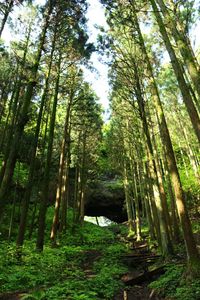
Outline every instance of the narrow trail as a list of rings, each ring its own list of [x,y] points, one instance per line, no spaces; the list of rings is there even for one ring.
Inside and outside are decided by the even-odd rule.
[[[21,291],[18,291],[14,292],[9,292],[0,294],[0,300],[20,300],[23,294],[23,292]]]
[[[142,241],[143,242],[133,242],[133,246],[130,253],[122,257],[123,263],[127,265],[129,269],[129,272],[123,275],[121,279],[122,281],[127,287],[119,292],[114,298],[113,300],[160,300],[165,299],[156,294],[155,291],[148,288],[148,284],[152,281],[159,277],[160,275],[164,273],[164,266],[160,264],[159,259],[160,261],[160,256],[150,251],[146,242]]]
[[[121,277],[122,282],[125,284],[125,288],[118,293],[112,300],[161,300],[165,299],[155,293],[155,291],[147,287],[149,283],[157,278],[164,273],[164,266],[159,262],[160,256],[150,251],[146,242],[142,241],[143,242],[134,242],[131,251],[127,254],[122,256],[121,259],[124,264],[128,266],[129,272],[125,274]],[[97,275],[94,270],[93,266],[97,260],[101,259],[102,255],[100,251],[90,249],[92,250],[87,251],[85,260],[82,266],[86,277],[89,280]]]
[[[96,277],[96,275],[93,269],[93,266],[95,262],[101,258],[102,254],[101,252],[97,250],[91,249],[92,250],[87,250],[85,254],[85,260],[82,266],[83,270],[85,274],[85,277],[88,279]]]

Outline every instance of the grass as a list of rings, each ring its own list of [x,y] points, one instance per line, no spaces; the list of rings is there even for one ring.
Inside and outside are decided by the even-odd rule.
[[[187,273],[185,264],[178,264],[170,263],[166,268],[166,272],[155,281],[151,283],[150,283],[149,287],[156,290],[162,296],[167,298],[165,299],[184,300],[199,300],[200,298],[200,279],[196,278],[196,279],[189,280],[186,275]]]
[[[121,284],[120,279],[121,275],[127,271],[125,267],[120,263],[120,256],[127,251],[126,246],[121,244],[117,241],[113,232],[107,228],[102,228],[91,223],[85,222],[83,226],[78,228],[72,234],[72,227],[69,226],[66,235],[60,239],[58,248],[53,248],[47,243],[42,254],[35,251],[35,245],[34,241],[27,241],[24,246],[22,258],[19,260],[16,255],[15,243],[2,243],[0,251],[0,256],[5,258],[0,261],[0,293],[20,291],[23,293],[22,299],[36,299],[40,300],[63,299],[83,300],[108,299],[112,299],[114,294],[121,288]],[[87,257],[88,251],[98,251],[101,255],[99,259],[91,266],[95,275],[88,279],[84,272],[84,263]]]

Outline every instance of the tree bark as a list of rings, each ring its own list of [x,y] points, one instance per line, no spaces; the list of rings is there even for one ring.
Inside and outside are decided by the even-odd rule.
[[[198,266],[199,268],[200,260],[198,252],[194,238],[191,225],[186,206],[183,192],[180,179],[179,174],[177,167],[174,153],[170,137],[163,110],[161,101],[159,95],[152,68],[146,49],[142,34],[137,20],[136,11],[133,3],[132,2],[134,18],[134,21],[139,37],[141,49],[145,57],[147,65],[147,70],[150,80],[151,91],[152,95],[152,99],[158,115],[162,142],[165,147],[168,164],[176,199],[176,203],[181,225],[183,232],[185,244],[187,252],[188,264],[191,271],[195,274]]]
[[[184,30],[182,25],[175,15],[176,21],[170,13],[172,10],[167,9],[163,0],[156,0],[161,10],[164,17],[168,24],[167,28],[168,30],[171,34],[176,42],[177,47],[181,54],[188,71],[189,74],[199,98],[200,98],[200,77],[199,66],[197,61],[192,50],[192,47],[190,43],[189,38],[185,35]],[[169,6],[172,7],[172,5]]]
[[[22,201],[22,206],[21,213],[20,222],[17,240],[17,246],[22,246],[23,244],[25,231],[26,229],[26,223],[29,206],[32,189],[33,180],[34,176],[35,164],[36,154],[38,143],[39,136],[42,117],[46,99],[48,92],[50,76],[52,65],[53,58],[53,54],[55,49],[56,33],[57,30],[55,30],[52,45],[50,57],[50,61],[48,69],[48,73],[45,82],[44,89],[41,100],[40,107],[37,119],[37,122],[35,130],[33,143],[31,152],[30,169],[29,168],[28,182],[26,187],[26,191],[24,197]]]
[[[47,205],[49,190],[49,184],[50,172],[52,153],[53,145],[54,133],[56,114],[57,105],[59,88],[60,76],[60,72],[62,55],[60,51],[57,66],[57,75],[54,93],[53,105],[51,117],[50,124],[48,139],[47,154],[44,175],[42,190],[41,195],[39,212],[38,227],[38,233],[37,238],[36,247],[38,251],[42,251],[43,250],[44,240],[45,228],[45,224]]]
[[[32,78],[30,78],[27,88],[26,93],[23,100],[23,104],[20,113],[18,123],[17,122],[11,145],[10,150],[9,156],[7,161],[4,174],[1,185],[0,192],[0,214],[2,214],[5,203],[5,197],[7,193],[13,175],[14,169],[15,164],[19,149],[20,143],[21,138],[26,124],[28,120],[28,113],[32,97],[37,81],[37,74],[42,53],[42,51],[45,40],[47,29],[49,25],[49,21],[50,15],[53,9],[52,0],[48,0],[47,9],[45,10],[43,27],[40,36],[38,48],[34,65],[32,71]]]
[[[178,83],[180,90],[182,94],[183,100],[186,106],[190,119],[199,142],[200,142],[200,120],[195,106],[186,82],[184,78],[183,71],[182,67],[181,67],[176,55],[176,54],[172,46],[166,30],[161,16],[159,12],[156,4],[154,0],[150,0],[156,19],[167,50],[169,54],[171,61]]]
[[[9,0],[7,9],[6,9],[1,23],[0,30],[0,38],[2,34],[4,28],[10,12],[11,12],[12,9],[14,4],[14,0]]]
[[[66,112],[64,129],[63,138],[61,148],[60,161],[59,168],[58,181],[56,195],[55,208],[54,215],[51,232],[51,239],[53,243],[55,243],[57,230],[58,229],[59,217],[60,206],[62,198],[62,196],[66,195],[62,195],[63,183],[65,187],[64,176],[64,170],[66,162],[66,146],[70,147],[70,142],[69,144],[70,138],[69,131],[70,123],[69,125],[70,119],[71,107],[73,99],[73,94],[74,94],[71,90],[71,96],[70,94],[68,105],[67,103],[67,108]],[[65,178],[65,180],[68,179],[69,178]],[[67,165],[69,164],[67,161]],[[65,174],[65,176],[67,175],[69,174]],[[69,151],[68,148],[67,151]],[[68,172],[68,170],[65,171]]]

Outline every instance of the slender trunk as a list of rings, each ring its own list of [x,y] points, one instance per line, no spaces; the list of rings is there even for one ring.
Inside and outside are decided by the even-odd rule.
[[[161,250],[162,250],[161,229],[160,222],[160,220],[156,204],[156,197],[158,197],[158,193],[156,193],[157,184],[155,187],[155,174],[153,170],[154,170],[153,163],[150,156],[149,157],[149,152],[147,149],[147,155],[149,159],[149,160],[146,164],[146,173],[148,178],[148,182],[150,201],[152,211],[152,215],[154,223],[156,234],[157,240]]]
[[[15,196],[12,204],[12,208],[10,220],[9,229],[8,236],[8,240],[12,239],[11,238],[13,227],[15,213],[16,205],[16,196]]]
[[[59,231],[64,233],[66,232],[67,224],[67,213],[69,201],[69,177],[70,159],[70,148],[69,150],[70,145],[69,142],[67,148],[68,146],[66,157],[66,167],[64,173],[63,181],[62,185],[61,198],[61,215]]]
[[[7,161],[5,170],[0,190],[0,214],[2,214],[5,203],[5,197],[7,193],[10,183],[12,179],[14,168],[19,149],[21,138],[23,134],[24,128],[28,120],[28,113],[35,86],[37,82],[37,74],[42,53],[43,46],[45,41],[46,33],[49,23],[49,19],[52,9],[52,0],[49,0],[47,7],[47,10],[45,14],[43,27],[42,32],[40,36],[38,49],[34,65],[32,71],[32,77],[29,82],[27,88],[24,98],[22,107],[20,111],[20,114],[18,122],[16,125],[15,132],[11,144],[9,156]]]
[[[10,93],[11,87],[11,83],[12,83],[10,79],[9,82],[7,84],[7,88],[4,89],[2,93],[0,101],[1,105],[0,116],[0,123],[1,123],[3,116],[4,118],[5,113],[6,105],[8,101],[8,94]]]
[[[0,151],[3,151],[3,147],[6,134],[9,130],[9,126],[8,126],[9,124],[10,116],[12,112],[13,100],[14,102],[15,95],[17,84],[17,80],[16,78],[15,84],[13,89],[11,98],[9,103],[8,112],[6,119],[4,128],[3,129],[2,135],[0,139]],[[0,181],[1,183],[1,179]]]
[[[147,65],[147,71],[150,78],[152,97],[158,115],[160,126],[161,136],[162,142],[166,149],[166,154],[170,173],[172,180],[174,190],[176,199],[176,203],[181,225],[183,232],[185,244],[187,250],[187,254],[188,262],[189,266],[194,273],[196,273],[197,264],[199,266],[200,259],[194,238],[191,225],[189,218],[188,213],[186,206],[183,192],[180,179],[179,174],[177,167],[174,153],[169,133],[164,114],[156,83],[154,77],[152,68],[146,49],[144,42],[137,19],[136,13],[135,16],[135,24],[137,28],[137,31],[139,35],[141,49],[143,52]],[[133,6],[133,12],[135,12],[134,3]]]
[[[71,93],[68,104],[67,103],[67,108],[66,112],[64,129],[63,138],[61,148],[60,160],[59,169],[58,183],[57,186],[56,197],[54,215],[51,232],[51,239],[53,243],[56,243],[56,235],[58,227],[59,219],[59,215],[61,200],[66,200],[66,199],[65,195],[62,195],[63,185],[66,186],[64,180],[64,170],[66,163],[66,145],[70,146],[69,142],[70,138],[69,131],[70,123],[69,125],[70,119],[71,107],[74,93],[72,91]],[[66,225],[66,221],[62,220],[63,221],[62,226],[62,230],[63,228],[64,222]],[[65,174],[65,180],[68,179],[66,176],[68,174]],[[65,209],[65,206],[61,208]],[[67,151],[69,151],[68,148]],[[68,172],[68,170],[65,171]],[[64,198],[61,197],[64,196]]]
[[[136,216],[135,220],[136,226],[136,231],[137,241],[140,241],[141,239],[141,219],[140,215],[139,200],[139,196],[137,184],[138,184],[138,175],[137,162],[135,162],[134,172],[133,174],[133,178],[135,190],[135,212]]]
[[[168,187],[168,191],[170,200],[171,208],[171,216],[173,232],[173,240],[174,242],[178,242],[180,239],[180,232],[178,218],[176,204],[175,198],[170,176],[169,172],[169,168],[167,163],[166,154],[164,150],[163,153],[163,158],[165,170],[166,178],[166,182]]]
[[[190,144],[190,143],[187,132],[182,122],[181,116],[181,112],[178,109],[177,104],[175,104],[176,119],[177,119],[180,130],[183,135],[183,136],[185,140],[188,152],[188,156],[196,178],[197,178],[198,182],[200,182],[200,176],[198,168],[198,165],[195,159],[195,155]]]
[[[145,213],[146,213],[144,201],[144,186],[142,174],[142,166],[138,161],[137,166],[138,182],[139,189],[139,193],[141,201],[140,204],[141,202],[141,215],[144,219],[146,217]],[[140,154],[140,150],[139,152],[137,147],[136,146],[137,155],[140,161],[142,162],[142,158]]]
[[[165,4],[163,0],[156,0],[164,16],[167,21],[169,26],[167,28],[168,30],[172,35],[181,54],[191,79],[198,94],[199,99],[200,97],[200,75],[198,63],[194,55],[189,39],[185,35],[184,31],[183,26],[177,19],[177,15],[175,16],[176,20],[170,15],[170,10],[166,8]]]
[[[74,203],[73,201],[74,217],[73,219],[74,225],[77,223],[78,223],[79,218],[80,206],[80,171],[80,161],[79,163],[80,157],[80,150],[81,136],[81,132],[80,130],[78,137],[77,154],[76,169],[75,174],[75,178],[74,195]]]
[[[19,78],[16,78],[16,82],[14,88],[14,92],[11,98],[11,101],[9,111],[10,115],[12,111],[12,115],[10,125],[7,133],[5,153],[0,173],[0,187],[2,183],[2,182],[6,169],[7,160],[8,160],[12,143],[13,138],[13,134],[15,127],[17,119],[18,114],[17,113],[18,109],[17,108],[20,96],[20,93],[22,85],[22,79],[24,75],[24,69],[26,61],[28,50],[29,43],[30,39],[31,29],[31,24],[28,29],[28,30],[25,47],[24,51],[23,56],[21,67],[19,71]],[[1,146],[4,140],[4,136],[2,136],[1,144]],[[13,165],[13,169],[15,166],[15,160],[12,165]],[[13,170],[12,169],[11,174],[15,171]],[[18,72],[18,66],[17,68],[17,74]],[[7,119],[9,120],[9,114]],[[1,211],[0,214],[1,216]]]
[[[37,208],[37,202],[35,201],[33,210],[31,218],[30,226],[29,230],[29,234],[28,236],[30,240],[32,237],[33,232],[35,223]]]
[[[69,198],[69,179],[70,161],[70,155],[71,157],[70,150],[70,142],[71,128],[71,124],[69,124],[69,130],[67,140],[67,146],[66,161],[65,174],[64,174],[62,190],[61,201],[61,217],[60,228],[60,232],[64,232],[66,231],[67,219],[67,213]]]
[[[37,119],[37,122],[35,130],[33,143],[31,152],[30,169],[29,168],[28,182],[26,187],[26,191],[24,197],[22,201],[22,207],[18,234],[17,241],[17,246],[22,246],[23,244],[26,227],[27,216],[29,207],[30,200],[32,189],[34,175],[35,165],[36,153],[37,149],[40,130],[43,112],[46,99],[48,92],[49,82],[52,64],[54,49],[55,49],[56,33],[56,29],[55,31],[52,46],[48,71],[47,77],[46,77],[44,89],[43,94],[41,100],[40,107]]]
[[[159,174],[154,157],[154,152],[152,143],[150,135],[149,126],[147,121],[146,114],[144,106],[144,100],[142,96],[141,88],[138,73],[138,69],[134,60],[133,63],[136,83],[135,84],[135,91],[139,108],[140,117],[142,122],[143,129],[146,139],[148,151],[150,171],[151,177],[153,181],[153,191],[156,203],[157,211],[159,219],[160,229],[161,236],[157,229],[158,238],[161,238],[162,249],[163,251],[163,255],[167,255],[172,253],[173,251],[172,243],[171,242],[165,214],[166,202],[166,197],[162,182],[162,180],[159,176]]]
[[[79,167],[77,164],[75,169],[74,188],[74,192],[73,207],[73,224],[75,225],[77,221],[78,209],[78,181]]]
[[[129,186],[127,170],[127,164],[124,160],[124,185],[125,199],[127,212],[128,220],[129,231],[128,234],[129,237],[134,236],[134,218],[132,210],[131,201],[129,193]]]
[[[81,166],[80,181],[80,211],[79,220],[81,224],[82,224],[84,220],[85,208],[85,189],[87,180],[86,169],[86,141],[87,133],[85,128],[83,135],[83,141],[82,158]]]
[[[197,137],[200,143],[200,120],[195,106],[186,82],[184,78],[183,71],[178,60],[178,59],[172,46],[166,30],[161,16],[159,12],[156,4],[154,0],[150,0],[151,4],[153,8],[156,19],[165,44],[167,50],[169,54],[171,61],[178,83],[180,89],[182,94],[183,100],[185,104],[192,124]]]
[[[189,178],[188,168],[186,163],[185,156],[183,152],[182,147],[180,141],[178,141],[178,145],[181,156],[182,164],[184,168],[185,172],[187,178]]]
[[[155,137],[153,130],[152,131],[152,140],[154,147],[154,154],[156,167],[157,173],[158,181],[162,195],[164,195],[165,196],[161,198],[162,202],[163,209],[164,215],[166,222],[167,228],[168,226],[168,231],[170,235],[170,239],[173,235],[172,232],[172,226],[171,219],[169,213],[169,208],[168,208],[166,195],[163,182],[163,178],[162,176],[160,167],[159,162],[158,151],[156,142]]]
[[[61,202],[62,198],[63,194],[63,183],[65,189],[66,174],[64,169],[66,162],[65,155],[66,157],[66,148],[65,150],[66,145],[66,141],[68,133],[68,122],[66,121],[65,127],[67,126],[67,128],[65,128],[65,132],[64,135],[61,147],[61,152],[60,159],[58,184],[57,186],[56,197],[54,214],[51,232],[51,239],[54,244],[56,241],[56,235],[58,227],[59,221],[59,214]],[[63,207],[62,207],[63,209],[65,208]]]
[[[47,205],[49,190],[49,184],[50,172],[52,153],[53,145],[54,133],[56,114],[57,105],[59,88],[61,60],[62,56],[60,51],[57,67],[57,75],[54,94],[53,105],[51,117],[50,124],[48,139],[47,153],[45,169],[44,173],[43,186],[42,185],[41,199],[39,211],[38,228],[38,232],[36,246],[37,250],[42,251],[43,249],[44,244],[45,224]]]
[[[4,27],[8,18],[9,14],[11,11],[14,4],[14,0],[9,0],[7,9],[6,9],[1,23],[0,30],[0,37],[1,37]]]
[[[148,182],[148,174],[146,173],[145,164],[143,164],[143,171],[145,175],[144,182],[144,202],[146,213],[147,220],[150,234],[151,239],[154,240],[156,238],[155,229],[155,225],[153,219],[153,212],[151,208],[150,192],[150,188]]]

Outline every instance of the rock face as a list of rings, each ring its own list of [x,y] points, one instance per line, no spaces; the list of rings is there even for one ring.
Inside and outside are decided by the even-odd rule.
[[[85,212],[86,216],[104,216],[117,223],[123,222],[127,220],[127,216],[125,207],[124,203],[125,201],[125,197],[123,187],[118,184],[114,181],[100,181],[91,185],[88,189],[86,197]]]

